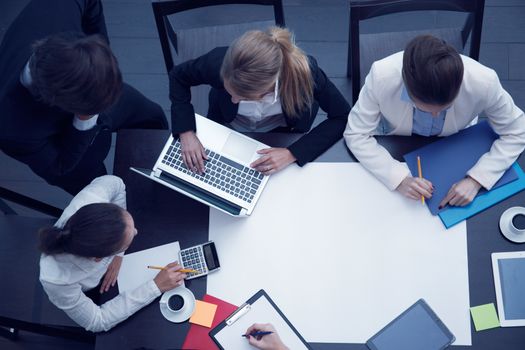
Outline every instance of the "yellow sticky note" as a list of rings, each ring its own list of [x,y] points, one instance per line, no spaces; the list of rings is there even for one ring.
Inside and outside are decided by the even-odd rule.
[[[217,305],[202,301],[196,299],[195,309],[189,321],[191,323],[197,324],[206,327],[210,328],[212,324],[216,311]]]

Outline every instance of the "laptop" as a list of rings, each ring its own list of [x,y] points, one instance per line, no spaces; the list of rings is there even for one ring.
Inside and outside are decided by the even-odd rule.
[[[205,163],[205,172],[201,175],[188,170],[182,161],[180,140],[170,136],[152,169],[147,169],[131,167],[131,170],[161,184],[186,195],[198,201],[230,215],[239,217],[248,216],[252,213],[257,202],[269,178],[261,173],[249,167],[250,163],[259,158],[258,150],[270,147],[262,143],[206,118],[196,114],[196,124],[197,136],[205,148],[208,159]]]

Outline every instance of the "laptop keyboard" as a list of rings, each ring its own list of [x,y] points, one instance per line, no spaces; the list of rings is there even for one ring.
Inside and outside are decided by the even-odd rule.
[[[249,168],[207,149],[205,151],[209,159],[205,163],[205,171],[203,175],[199,174],[187,169],[183,162],[181,152],[181,144],[179,140],[174,141],[164,156],[161,162],[188,175],[233,196],[241,199],[246,202],[251,203],[262,181],[264,175],[256,170]]]

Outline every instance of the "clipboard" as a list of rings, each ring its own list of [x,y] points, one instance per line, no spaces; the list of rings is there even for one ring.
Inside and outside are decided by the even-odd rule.
[[[265,291],[261,289],[228,317],[209,332],[209,335],[220,349],[253,350],[253,348],[243,336],[242,336],[251,325],[255,323],[271,323],[276,329],[279,336],[283,342],[288,348],[296,350],[312,350],[312,349],[273,301]]]

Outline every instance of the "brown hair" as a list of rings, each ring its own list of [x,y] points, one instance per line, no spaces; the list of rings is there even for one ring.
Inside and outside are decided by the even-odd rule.
[[[223,81],[227,81],[233,90],[241,96],[252,99],[260,98],[261,93],[269,92],[279,78],[279,95],[283,111],[290,117],[298,117],[302,111],[310,108],[313,100],[313,90],[314,84],[307,57],[302,50],[295,45],[292,34],[289,30],[277,27],[271,27],[266,32],[260,31],[249,31],[233,42],[228,49],[222,64],[221,75]]]
[[[416,37],[409,42],[405,49],[403,57],[403,66],[402,73],[404,82],[410,96],[424,103],[435,105],[445,105],[450,103],[454,100],[458,93],[463,79],[463,73],[464,69],[461,57],[453,47],[442,40],[430,35],[422,35]]]
[[[39,248],[43,253],[51,255],[63,253],[68,253],[84,257],[93,258],[91,257],[102,258],[115,254],[121,249],[124,242],[126,224],[124,218],[124,210],[120,207],[111,203],[94,203],[82,207],[73,215],[69,219],[63,228],[54,227],[44,228],[39,231]]]
[[[61,33],[39,40],[33,44],[33,53],[29,64],[31,79],[31,88],[43,102],[52,106],[56,106],[66,111],[80,115],[93,115],[103,111],[117,101],[122,88],[122,78],[117,61],[106,41],[98,35],[86,36],[80,33]]]

